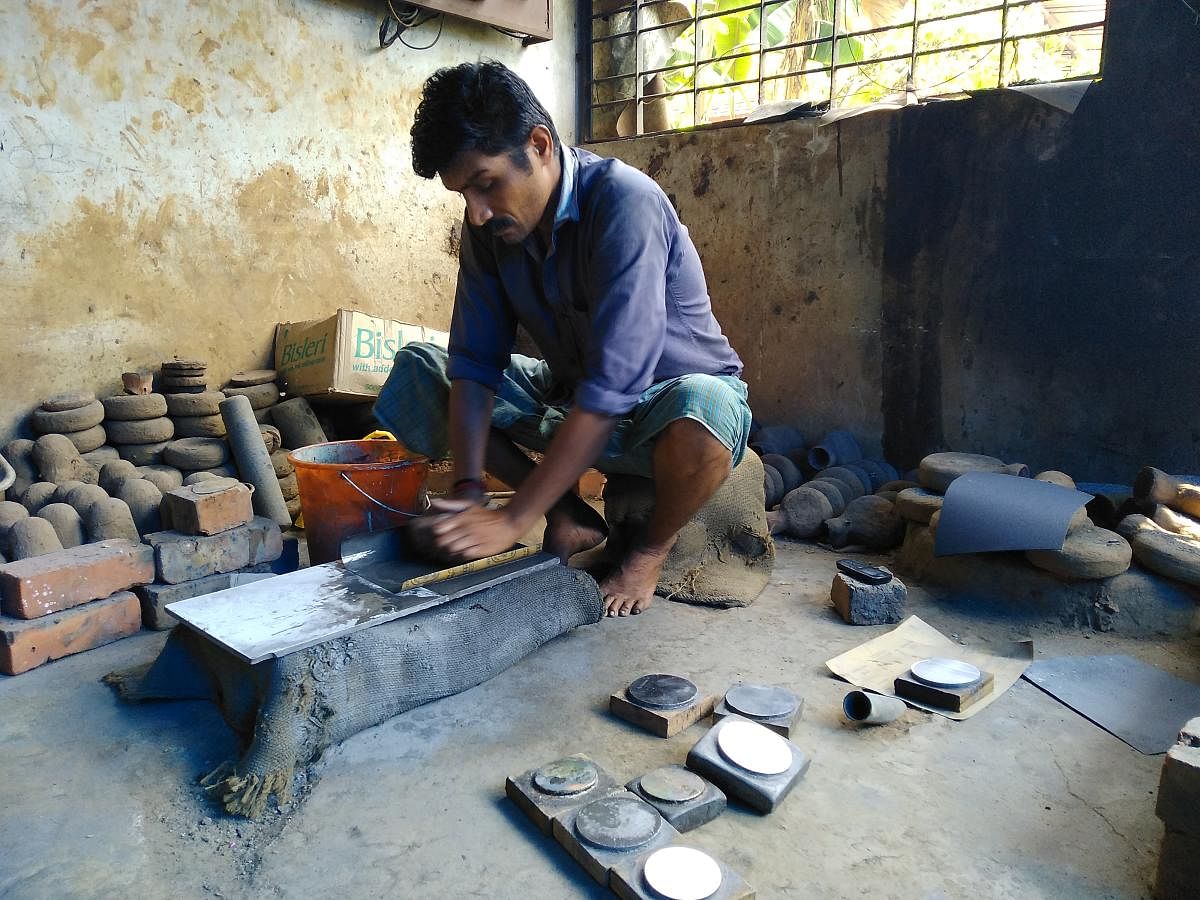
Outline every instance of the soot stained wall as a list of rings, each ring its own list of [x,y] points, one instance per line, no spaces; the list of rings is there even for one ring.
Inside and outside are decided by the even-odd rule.
[[[600,144],[597,152],[622,157],[655,177],[673,197],[702,254],[718,316],[745,359],[755,413],[763,422],[795,422],[814,438],[827,428],[845,424],[902,467],[939,448],[983,452],[1042,468],[1061,468],[1081,480],[1127,481],[1146,462],[1177,471],[1200,472],[1200,393],[1194,386],[1200,355],[1200,31],[1181,3],[1112,0],[1105,79],[1092,86],[1073,115],[1010,91],[873,113],[819,128],[801,121]]]

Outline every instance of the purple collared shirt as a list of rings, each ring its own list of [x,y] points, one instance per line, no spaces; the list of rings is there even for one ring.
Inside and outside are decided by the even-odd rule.
[[[514,246],[464,222],[458,281],[449,344],[449,378],[475,381],[495,390],[509,362],[518,322],[526,329],[543,355],[566,401],[590,412],[613,416],[627,415],[650,385],[686,374],[741,375],[742,365],[713,315],[699,256],[684,226],[656,182],[619,160],[602,158],[584,150],[563,147],[563,174],[550,245],[543,259],[537,234]]]

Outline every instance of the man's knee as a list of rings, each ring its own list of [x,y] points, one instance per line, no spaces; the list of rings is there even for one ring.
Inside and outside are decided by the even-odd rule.
[[[374,413],[379,422],[409,449],[436,459],[446,455],[448,444],[447,423],[450,382],[447,373],[448,356],[444,348],[428,343],[411,343],[397,351],[392,370],[374,406]]]
[[[732,452],[704,423],[692,418],[680,418],[669,423],[660,434],[655,447],[655,456],[662,455],[672,459],[675,465],[680,464],[693,471],[714,469],[718,468],[727,472],[731,466]]]

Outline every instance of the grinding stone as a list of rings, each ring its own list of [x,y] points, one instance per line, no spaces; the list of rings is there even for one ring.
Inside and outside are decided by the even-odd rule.
[[[648,804],[630,795],[616,795],[594,801],[581,809],[575,820],[575,828],[581,838],[602,849],[627,851],[643,845],[654,837],[662,822],[661,816]]]
[[[642,706],[654,709],[678,709],[692,704],[698,696],[698,690],[695,684],[689,680],[680,676],[665,674],[651,674],[640,677],[630,684],[626,690],[628,699]]]
[[[557,796],[566,796],[584,792],[596,785],[599,777],[597,767],[591,761],[577,757],[567,757],[550,763],[535,771],[532,778],[534,786],[545,793]]]
[[[730,689],[725,696],[725,702],[734,711],[753,719],[777,718],[790,715],[795,712],[798,702],[795,695],[785,689],[769,685],[753,684],[742,684]]]
[[[705,781],[690,771],[678,766],[666,766],[652,771],[641,778],[639,784],[644,793],[655,799],[675,803],[682,803],[699,797],[705,790]]]

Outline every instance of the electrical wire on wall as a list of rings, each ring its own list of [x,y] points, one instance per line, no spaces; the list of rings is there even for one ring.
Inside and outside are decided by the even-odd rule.
[[[386,0],[387,10],[380,24],[378,35],[380,48],[384,49],[391,46],[396,41],[413,50],[426,50],[432,48],[440,39],[444,26],[445,17],[442,13],[425,10],[407,3],[399,3],[400,12],[390,0]],[[406,31],[417,28],[435,19],[439,20],[437,32],[427,44],[415,45],[408,42],[403,36]]]

